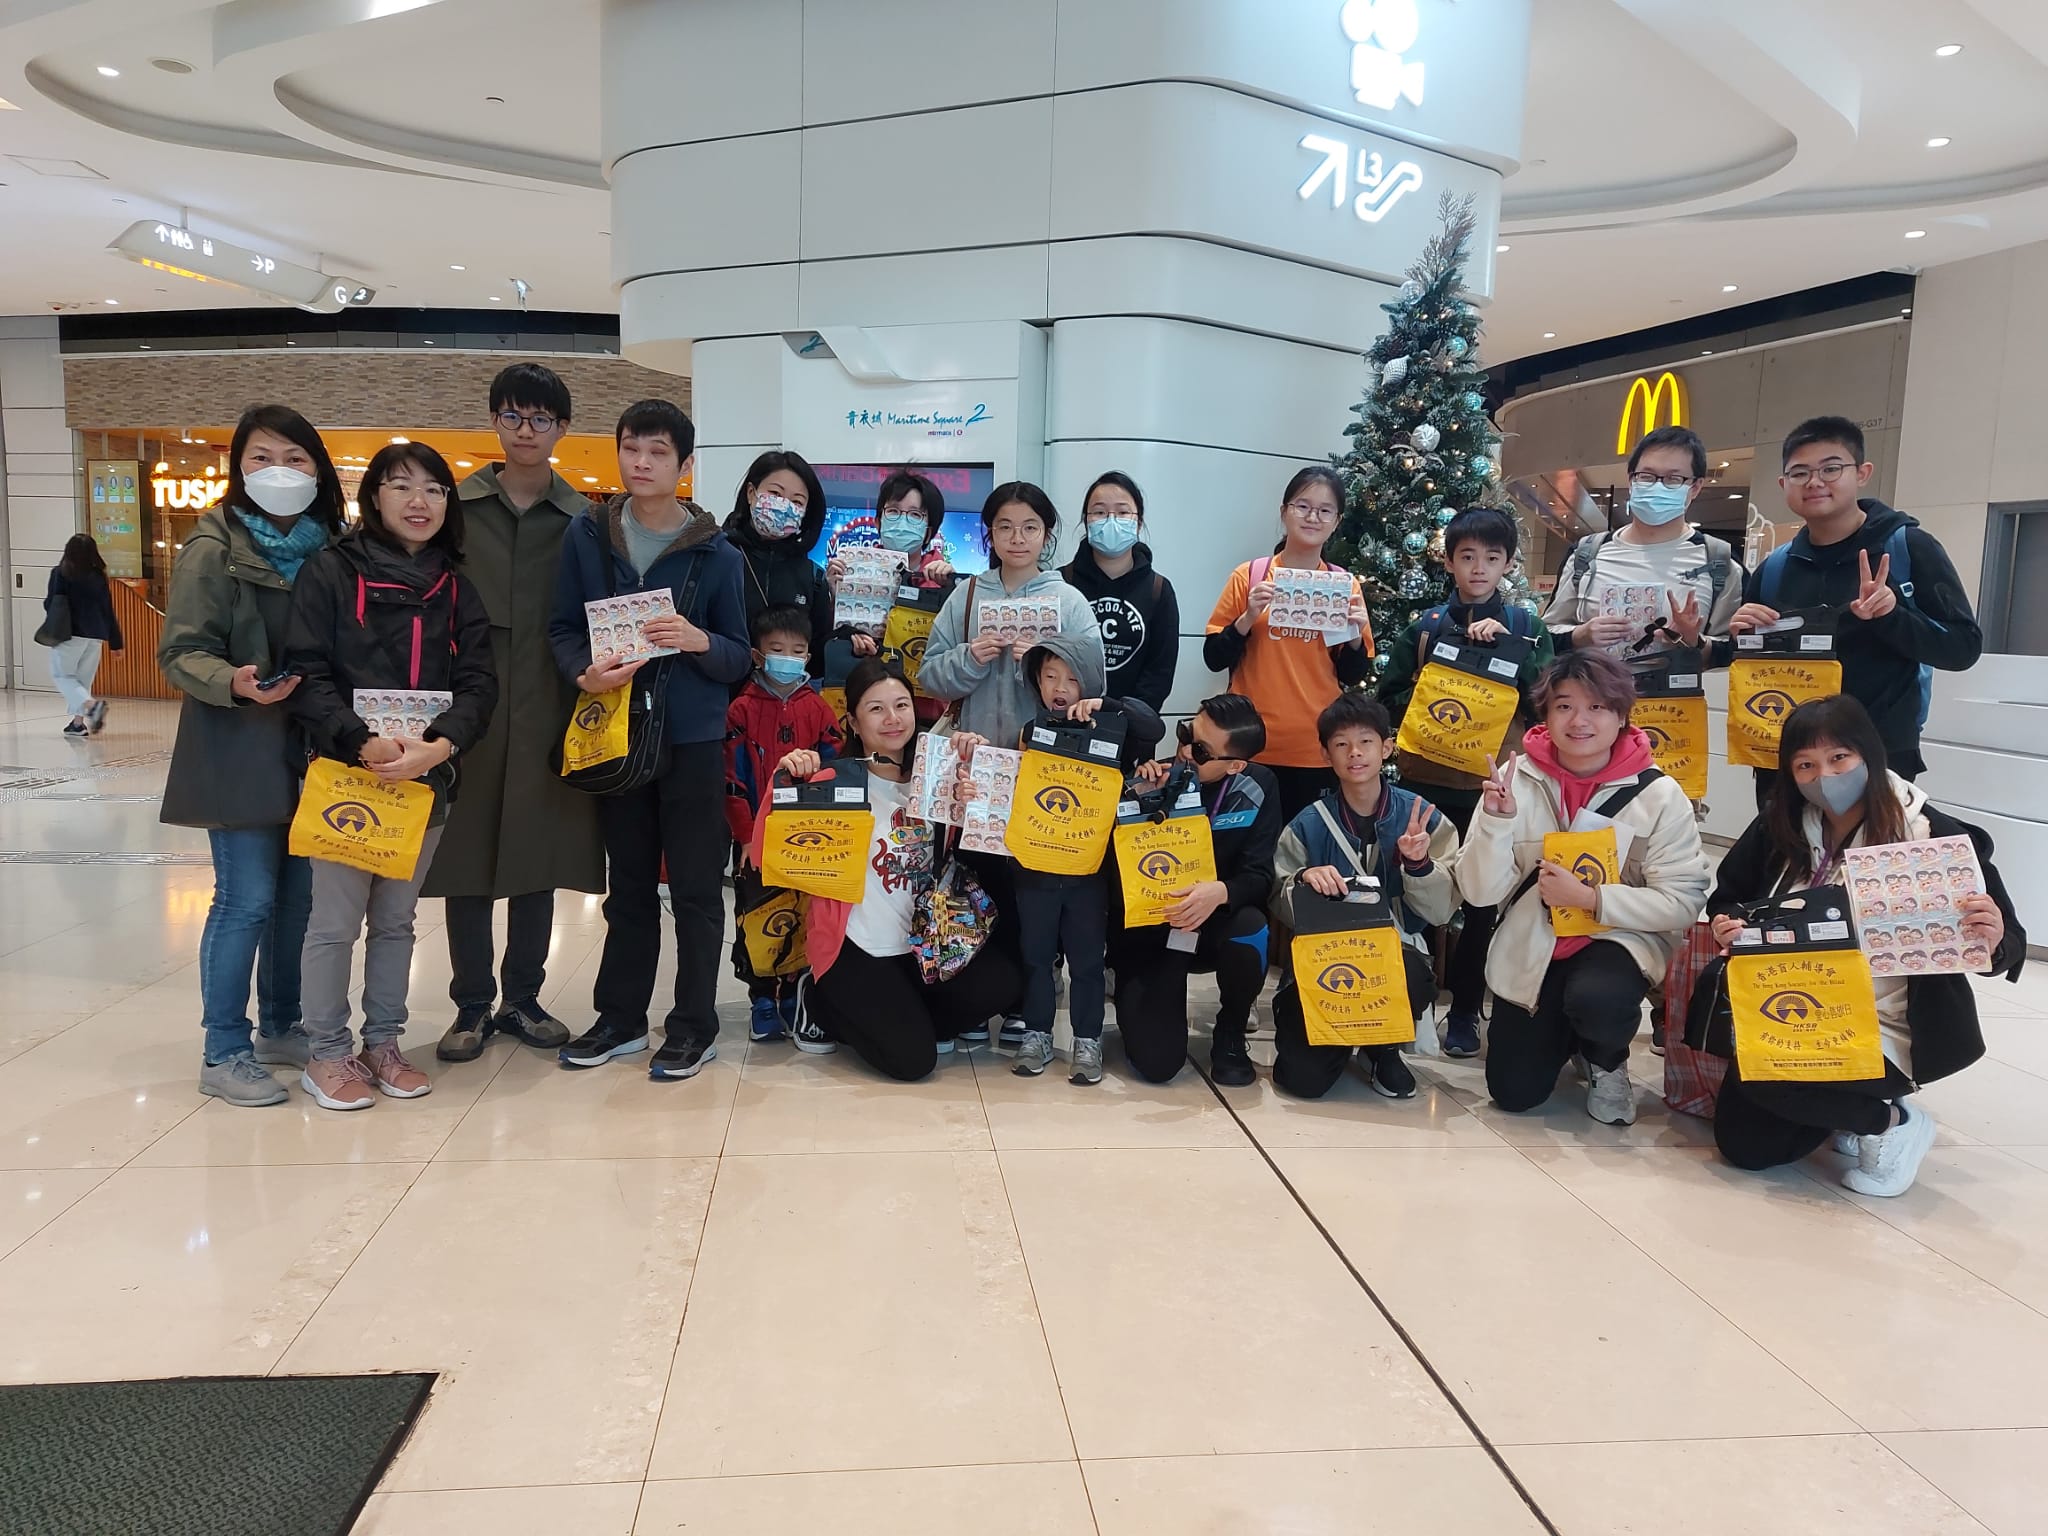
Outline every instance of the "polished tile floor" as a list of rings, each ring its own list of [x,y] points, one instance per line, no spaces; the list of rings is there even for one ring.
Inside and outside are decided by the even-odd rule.
[[[462,1068],[433,1062],[448,977],[436,903],[425,904],[413,992],[433,1095],[343,1117],[307,1105],[236,1111],[198,1097],[195,953],[210,886],[203,838],[156,822],[171,706],[117,705],[104,736],[67,742],[54,696],[0,694],[0,1382],[216,1373],[433,1369],[440,1387],[357,1529],[385,1536],[857,1533],[1572,1533],[2030,1534],[2048,1529],[2048,976],[1980,989],[1992,1058],[1926,1095],[1944,1127],[1917,1189],[1893,1202],[1848,1196],[1832,1155],[1760,1178],[1720,1166],[1704,1125],[1650,1106],[1626,1132],[1588,1121],[1570,1090],[1545,1114],[1510,1118],[1487,1108],[1476,1064],[1425,1061],[1418,1100],[1390,1105],[1353,1080],[1316,1105],[1278,1099],[1265,1083],[1218,1098],[1193,1070],[1158,1088],[1112,1073],[1098,1091],[1015,1079],[987,1052],[955,1055],[924,1085],[884,1084],[851,1060],[746,1044],[743,997],[726,982],[719,1059],[694,1082],[657,1086],[632,1066],[573,1074],[504,1041]],[[564,900],[547,1001],[583,1025],[600,933],[596,903]]]

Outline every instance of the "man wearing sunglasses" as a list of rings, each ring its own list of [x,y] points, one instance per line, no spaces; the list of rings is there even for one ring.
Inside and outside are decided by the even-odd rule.
[[[1926,768],[1920,750],[1930,669],[1966,671],[1981,655],[1982,635],[1965,592],[1944,547],[1911,517],[1861,493],[1873,475],[1861,430],[1850,419],[1822,416],[1798,425],[1784,442],[1780,482],[1789,508],[1805,526],[1789,543],[1772,552],[1745,581],[1744,602],[1729,623],[1732,636],[1774,624],[1786,613],[1820,607],[1834,608],[1843,693],[1862,701],[1880,732],[1893,772],[1911,781]],[[1764,805],[1776,772],[1757,770],[1758,804]]]
[[[488,402],[504,457],[466,477],[458,487],[467,532],[462,580],[474,584],[489,615],[500,702],[482,742],[462,756],[463,780],[422,894],[444,898],[456,1018],[436,1048],[442,1060],[465,1061],[480,1056],[491,1033],[504,1033],[542,1050],[558,1050],[571,1035],[540,1003],[558,889],[603,892],[605,863],[594,798],[566,788],[549,764],[575,698],[555,664],[547,632],[563,535],[589,500],[555,471],[550,459],[569,426],[571,398],[562,380],[546,366],[520,362],[497,373]],[[507,901],[506,942],[500,965],[494,949],[493,906]]]

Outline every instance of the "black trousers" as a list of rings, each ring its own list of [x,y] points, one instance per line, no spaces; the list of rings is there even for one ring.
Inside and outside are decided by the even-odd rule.
[[[1754,1083],[1744,1082],[1734,1061],[1730,1061],[1715,1107],[1715,1139],[1722,1156],[1735,1167],[1756,1171],[1798,1161],[1822,1147],[1835,1132],[1877,1136],[1890,1127],[1892,1103],[1915,1089],[1912,1080],[1887,1060],[1885,1077],[1864,1082],[1819,1083],[1774,1081]]]
[[[1068,1005],[1071,1027],[1076,1038],[1099,1039],[1103,1031],[1106,983],[1104,971],[1108,896],[1107,880],[1101,873],[1085,876],[1053,876],[1018,868],[1013,891],[1023,966],[1023,1018],[1030,1029],[1050,1032],[1055,1012],[1054,966],[1058,956],[1065,955],[1068,978]]]
[[[1498,909],[1492,906],[1475,906],[1468,903],[1462,907],[1463,927],[1449,958],[1447,975],[1453,1011],[1478,1015],[1483,1010],[1486,994],[1485,968],[1487,953],[1497,925]],[[1443,795],[1445,803],[1432,802],[1456,827],[1463,842],[1479,804],[1476,796],[1467,798],[1468,792],[1436,790],[1427,785],[1416,785],[1417,792],[1427,799],[1434,793]]]
[[[1338,1081],[1352,1057],[1354,1047],[1315,1045],[1307,1040],[1305,1017],[1294,980],[1291,975],[1276,994],[1273,1006],[1277,1043],[1273,1080],[1276,1086],[1293,1095],[1311,1099],[1323,1097]],[[1404,965],[1412,1015],[1419,1020],[1435,1000],[1436,990],[1433,968],[1428,957],[1404,945]],[[1369,1056],[1401,1051],[1398,1045],[1365,1048]]]
[[[499,979],[494,979],[493,898],[484,897],[449,897],[444,900],[446,933],[452,973],[449,995],[458,1008],[489,1007],[500,998],[507,1004],[534,1002],[544,985],[555,910],[555,891],[543,890],[506,898],[507,934]]]
[[[1629,1043],[1638,1030],[1648,982],[1629,952],[1617,942],[1596,939],[1568,959],[1550,963],[1534,1012],[1497,997],[1487,1041],[1486,1075],[1489,1094],[1500,1108],[1514,1112],[1531,1110],[1549,1100],[1560,1071],[1576,1052],[1598,1068],[1611,1071],[1625,1063]]]
[[[721,876],[729,842],[723,831],[724,762],[722,742],[674,745],[667,769],[656,782],[627,794],[600,798],[600,821],[608,859],[608,892],[603,909],[607,927],[593,1000],[601,1024],[632,1033],[646,1030],[658,965],[661,936],[660,882],[665,857],[674,923],[677,963],[673,1002],[664,1025],[672,1036],[709,1042],[717,1033],[715,998],[725,912]]]
[[[1253,906],[1219,908],[1199,930],[1194,951],[1168,948],[1169,927],[1155,925],[1122,932],[1110,949],[1118,977],[1117,1018],[1127,1058],[1139,1078],[1162,1083],[1174,1077],[1185,1063],[1189,1038],[1188,979],[1193,972],[1216,973],[1221,999],[1215,1025],[1216,1038],[1233,1038],[1242,1046],[1252,1009],[1266,978],[1269,931],[1265,911]]]
[[[1274,776],[1278,790],[1283,822],[1290,822],[1303,810],[1314,803],[1324,792],[1336,787],[1335,775],[1326,767],[1300,767],[1265,764]]]
[[[926,986],[913,955],[873,957],[849,941],[844,943],[834,964],[813,983],[810,1005],[830,1037],[850,1047],[881,1074],[900,1081],[916,1081],[930,1074],[937,1063],[937,1040],[948,1039],[1000,1012],[1015,995],[1021,981],[1014,959],[994,944],[986,945],[965,968],[947,981]]]

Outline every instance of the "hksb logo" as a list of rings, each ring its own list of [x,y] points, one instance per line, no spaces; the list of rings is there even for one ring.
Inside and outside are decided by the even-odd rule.
[[[357,835],[381,826],[381,821],[373,809],[359,801],[340,801],[331,805],[321,813],[322,820],[334,830],[345,835]]]

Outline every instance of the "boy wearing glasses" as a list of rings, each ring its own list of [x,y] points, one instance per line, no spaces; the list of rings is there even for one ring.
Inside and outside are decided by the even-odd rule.
[[[1576,542],[1567,558],[1545,618],[1558,654],[1579,647],[1597,647],[1616,652],[1702,646],[1703,637],[1724,637],[1742,596],[1743,573],[1728,543],[1692,526],[1685,517],[1708,480],[1708,458],[1704,442],[1689,428],[1671,425],[1645,435],[1627,458],[1630,521],[1618,531],[1594,533]]]
[[[480,1055],[490,1034],[501,1032],[540,1049],[559,1050],[571,1033],[540,1004],[558,889],[603,892],[606,868],[595,799],[565,787],[549,764],[575,696],[556,666],[547,631],[562,540],[573,519],[590,503],[555,470],[549,459],[570,425],[571,396],[560,378],[545,366],[520,362],[497,373],[488,402],[505,459],[468,475],[457,488],[467,531],[463,578],[479,595],[488,614],[500,702],[481,741],[463,754],[463,781],[422,894],[444,899],[456,1018],[436,1047],[442,1060],[467,1061]],[[493,905],[506,900],[506,942],[501,960],[494,952]]]
[[[1907,515],[1861,493],[1873,475],[1861,429],[1843,417],[1818,417],[1798,425],[1784,442],[1780,483],[1789,508],[1805,526],[1789,543],[1772,552],[1746,580],[1742,605],[1730,620],[1731,635],[1762,628],[1795,610],[1830,606],[1836,610],[1836,647],[1842,670],[1842,692],[1863,702],[1880,734],[1893,772],[1910,781],[1926,768],[1919,745],[1925,716],[1924,668],[1963,672],[1975,664],[1982,650],[1982,633],[1945,548]],[[1757,770],[1758,804],[1763,807],[1777,775],[1772,770]]]

